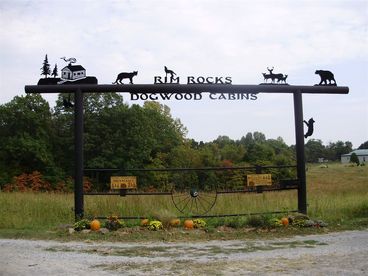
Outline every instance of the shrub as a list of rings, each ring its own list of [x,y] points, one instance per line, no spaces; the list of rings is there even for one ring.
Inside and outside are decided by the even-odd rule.
[[[90,220],[86,219],[84,219],[77,221],[73,226],[74,230],[79,231],[86,229],[90,229]]]
[[[206,222],[202,219],[195,219],[193,220],[194,228],[199,228],[201,229],[206,227]]]
[[[225,220],[224,225],[235,229],[243,227],[247,225],[247,219],[243,217],[236,217],[234,218],[229,218]]]
[[[360,162],[358,157],[356,153],[354,151],[351,155],[350,160],[351,163],[356,163],[357,165],[358,167],[360,163]]]
[[[115,231],[124,226],[124,224],[123,222],[119,220],[117,216],[109,216],[104,224],[104,227],[111,231]]]
[[[247,224],[252,227],[270,227],[271,225],[270,220],[272,217],[265,215],[254,215],[256,216],[252,216],[248,217]]]
[[[160,229],[163,229],[163,226],[161,222],[156,220],[152,221],[149,224],[148,229],[152,231],[156,231]]]

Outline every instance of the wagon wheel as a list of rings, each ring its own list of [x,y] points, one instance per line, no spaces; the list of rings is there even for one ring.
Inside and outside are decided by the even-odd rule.
[[[172,200],[175,206],[180,212],[184,214],[199,215],[203,215],[208,213],[212,208],[215,204],[217,197],[217,191],[202,191],[195,187],[182,191],[178,191],[172,190]]]

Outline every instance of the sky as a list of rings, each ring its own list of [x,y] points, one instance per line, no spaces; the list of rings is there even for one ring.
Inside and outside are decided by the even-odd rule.
[[[314,85],[321,80],[315,73],[317,69],[333,71],[338,86],[349,86],[350,94],[336,95],[319,95],[303,94],[303,105],[304,119],[315,118],[314,135],[306,139],[321,139],[325,145],[339,140],[352,142],[355,149],[368,139],[368,92],[365,84],[368,80],[368,23],[368,1],[355,0],[343,1],[332,0],[320,1],[286,0],[274,1],[196,0],[176,1],[122,0],[118,1],[78,0],[49,1],[0,0],[0,104],[5,104],[16,96],[25,95],[24,86],[36,84],[40,77],[42,63],[47,53],[51,69],[57,64],[59,70],[67,65],[60,57],[74,57],[87,71],[87,75],[97,77],[99,84],[111,84],[120,72],[139,71],[133,81],[137,84],[153,84],[155,76],[164,76],[164,65],[176,72],[183,82],[186,76],[231,77],[233,84],[258,84],[263,82],[262,73],[267,73],[267,67],[274,68],[274,73],[288,74],[287,82],[292,85]],[[282,137],[288,145],[295,144],[293,94],[259,94],[256,100],[211,100],[207,97],[199,101],[159,101],[170,107],[173,117],[179,118],[188,131],[187,137],[200,141],[212,141],[222,134],[236,140],[250,132],[259,131],[265,134],[267,139]],[[57,94],[43,94],[44,98],[54,106]],[[142,101],[132,101],[129,94],[122,94],[127,104],[142,104]]]

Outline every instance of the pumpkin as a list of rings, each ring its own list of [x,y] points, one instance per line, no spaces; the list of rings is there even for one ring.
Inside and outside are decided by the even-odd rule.
[[[194,224],[193,220],[188,220],[190,219],[184,221],[184,228],[187,229],[192,229],[194,228]]]
[[[170,226],[175,227],[180,225],[180,219],[171,219],[170,222]]]
[[[281,219],[281,221],[282,225],[287,226],[288,226],[289,222],[288,218],[284,217]]]
[[[95,219],[93,220],[92,220],[90,224],[90,228],[92,231],[96,231],[100,230],[101,226],[100,222],[98,221],[100,220]]]
[[[145,227],[149,225],[149,220],[147,219],[142,219],[140,225],[143,227]]]

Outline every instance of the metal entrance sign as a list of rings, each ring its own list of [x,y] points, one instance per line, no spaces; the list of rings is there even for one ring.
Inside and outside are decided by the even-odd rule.
[[[242,99],[243,95],[247,95],[246,99],[254,99],[258,93],[288,93],[293,95],[294,109],[296,163],[298,183],[298,211],[307,214],[307,197],[304,140],[302,94],[349,94],[349,87],[337,86],[334,76],[330,71],[320,70],[314,72],[321,77],[320,83],[312,86],[298,85],[288,85],[286,81],[287,75],[273,73],[273,69],[268,68],[269,74],[263,73],[264,82],[259,85],[233,85],[231,79],[226,77],[201,77],[189,78],[190,82],[186,84],[179,84],[176,74],[173,70],[165,68],[165,78],[155,78],[155,84],[133,84],[133,77],[137,76],[138,70],[130,73],[119,73],[114,85],[98,85],[96,77],[86,77],[84,67],[70,64],[76,61],[72,59],[63,59],[70,62],[68,66],[63,69],[62,78],[63,83],[59,83],[60,79],[56,78],[57,72],[52,74],[53,78],[46,78],[50,74],[46,55],[44,65],[41,69],[45,79],[40,80],[39,85],[25,85],[25,93],[63,93],[74,94],[74,104],[68,104],[69,107],[74,107],[75,139],[75,188],[74,193],[75,209],[75,219],[78,220],[84,217],[83,180],[84,169],[83,136],[84,131],[83,122],[83,93],[107,93],[116,92],[147,96],[146,99],[155,100],[157,95],[163,98],[169,94],[173,95],[177,99],[186,99],[185,95],[195,100],[195,95],[201,95],[207,93],[212,97],[219,94],[228,95],[230,99]],[[124,182],[128,188],[130,182],[121,181],[122,184],[114,184],[114,187],[123,187]],[[130,79],[130,85],[119,85],[123,79]],[[312,124],[308,123],[308,137],[312,132]],[[191,196],[196,198],[196,192]],[[68,74],[73,71],[73,75]],[[64,101],[68,103],[69,99]]]
[[[272,178],[271,174],[250,174],[248,175],[247,176],[247,186],[267,186],[272,185]]]
[[[111,176],[110,181],[110,186],[111,190],[122,189],[136,189],[137,187],[137,180],[136,176]]]

